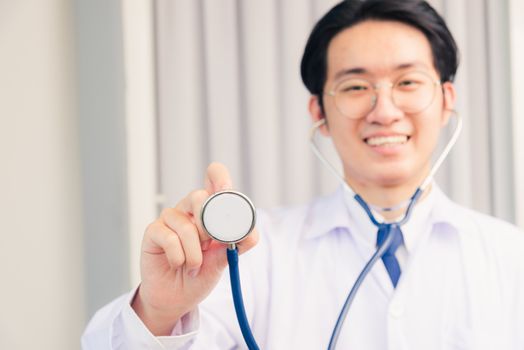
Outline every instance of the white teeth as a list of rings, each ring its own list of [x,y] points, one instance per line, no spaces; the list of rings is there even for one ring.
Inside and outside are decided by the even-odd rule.
[[[365,140],[368,145],[375,146],[391,145],[407,143],[408,137],[404,135],[399,135],[397,136],[391,136],[371,137]]]

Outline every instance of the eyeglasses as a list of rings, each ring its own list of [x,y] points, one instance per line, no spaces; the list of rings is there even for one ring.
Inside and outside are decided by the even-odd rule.
[[[437,86],[441,85],[440,81],[436,80],[426,73],[418,71],[412,71],[402,75],[393,82],[378,84],[374,84],[365,79],[359,78],[350,78],[342,81],[332,90],[326,93],[334,98],[335,106],[341,114],[351,119],[357,119],[363,117],[373,110],[378,99],[377,91],[383,86],[387,86],[391,88],[391,95],[392,101],[396,107],[406,113],[417,113],[424,110],[431,105],[436,94]]]

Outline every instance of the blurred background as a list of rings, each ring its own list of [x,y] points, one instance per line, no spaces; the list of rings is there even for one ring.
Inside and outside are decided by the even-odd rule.
[[[160,208],[174,204],[191,189],[201,186],[206,165],[213,160],[224,162],[231,170],[236,188],[250,195],[259,208],[306,202],[316,195],[331,192],[338,184],[310,153],[307,142],[310,123],[306,108],[308,95],[299,78],[299,63],[305,41],[316,19],[338,1],[332,0],[154,0],[24,0],[16,1],[0,0],[0,248],[0,349],[76,349],[85,324],[98,308],[139,283],[138,262],[141,236],[147,224],[155,218]],[[524,227],[524,174],[524,94],[524,2],[520,0],[432,0],[433,4],[446,19],[459,45],[462,59],[456,82],[459,96],[457,109],[465,120],[464,134],[436,180],[455,201]],[[328,140],[321,145],[327,154],[332,154]]]

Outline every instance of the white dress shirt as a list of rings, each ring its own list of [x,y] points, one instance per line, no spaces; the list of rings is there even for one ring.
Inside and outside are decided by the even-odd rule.
[[[402,227],[404,243],[397,253],[402,270],[398,286],[394,289],[382,261],[378,261],[362,285],[349,312],[340,336],[337,348],[370,350],[495,349],[524,350],[524,234],[514,226],[494,218],[463,208],[452,202],[435,186],[427,198],[417,205],[409,222]],[[261,236],[259,245],[240,257],[240,272],[246,310],[254,335],[261,349],[326,349],[342,304],[362,268],[375,251],[377,230],[358,203],[341,188],[332,195],[321,198],[305,206],[259,213],[257,226]],[[129,306],[134,292],[117,299],[97,312],[89,324],[82,338],[83,349],[246,349],[236,318],[226,270],[220,283],[198,309],[183,317],[170,337],[153,337]]]

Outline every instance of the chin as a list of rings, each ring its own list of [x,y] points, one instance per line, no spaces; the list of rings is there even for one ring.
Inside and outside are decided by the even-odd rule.
[[[374,187],[391,188],[409,186],[419,186],[423,180],[419,174],[427,173],[429,169],[428,164],[422,166],[417,162],[404,159],[405,160],[376,163],[370,162],[366,164],[362,162],[351,164],[351,167],[346,168],[345,174],[347,178],[351,179],[355,182],[367,187]]]
[[[413,181],[413,171],[405,168],[400,168],[388,167],[388,169],[381,169],[381,171],[377,171],[369,177],[373,178],[372,182],[381,187],[385,187],[387,188],[403,186]]]
[[[406,184],[407,183],[407,179],[403,177],[400,176],[396,177],[392,176],[389,176],[375,180],[375,183],[381,187],[386,188],[393,188],[402,186]]]

